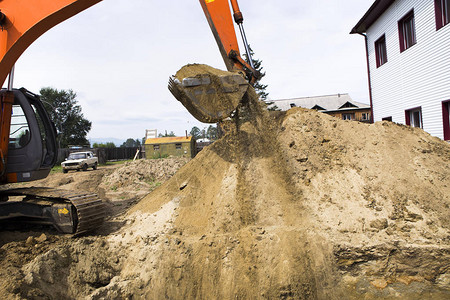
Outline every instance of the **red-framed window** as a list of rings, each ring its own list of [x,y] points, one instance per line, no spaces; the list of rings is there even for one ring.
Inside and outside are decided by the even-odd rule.
[[[450,140],[450,100],[448,100],[442,102],[443,118],[443,124],[444,136],[444,140]]]
[[[387,55],[386,42],[385,35],[383,35],[376,41],[375,42],[375,46],[376,62],[377,68],[386,63],[387,61]]]
[[[405,124],[413,127],[423,128],[422,115],[422,111],[421,107],[416,107],[418,108],[408,109],[410,110],[405,110]]]
[[[415,22],[414,15],[414,10],[413,10],[408,13],[399,21],[398,22],[399,35],[400,47],[400,52],[402,52],[414,45],[416,44]]]
[[[446,25],[450,23],[450,0],[435,0],[435,8],[436,26],[436,30],[438,30]]]

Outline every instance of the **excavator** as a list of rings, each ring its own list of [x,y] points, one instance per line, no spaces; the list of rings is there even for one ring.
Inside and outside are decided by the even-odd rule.
[[[39,96],[23,88],[17,89],[13,88],[14,66],[17,60],[34,41],[51,28],[84,10],[100,2],[100,0],[1,0],[0,8],[0,83],[4,84],[8,77],[7,88],[0,90],[0,184],[4,186],[11,183],[28,182],[47,177],[57,158],[57,132],[41,102]],[[236,0],[199,0],[228,71],[223,71],[219,74],[206,71],[180,78],[173,77],[169,78],[169,90],[200,122],[215,123],[228,117],[237,109],[244,95],[259,76],[253,65],[243,26],[243,16]],[[52,226],[62,233],[78,235],[99,227],[103,222],[105,217],[104,206],[96,194],[58,189],[33,187],[25,188],[0,189],[0,225],[3,227],[18,223],[26,223]],[[248,62],[241,57],[233,21],[238,24],[247,54]],[[217,99],[220,99],[220,105],[216,105]]]

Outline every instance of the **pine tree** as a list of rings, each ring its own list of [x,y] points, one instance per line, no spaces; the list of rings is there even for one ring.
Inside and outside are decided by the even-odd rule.
[[[279,110],[279,109],[275,104],[274,106],[274,102],[267,102],[267,96],[270,94],[266,92],[266,88],[269,86],[261,83],[261,79],[265,76],[266,72],[263,72],[262,61],[263,60],[255,59],[254,57],[254,53],[252,49],[249,44],[249,46],[250,54],[252,58],[252,60],[255,70],[257,70],[260,74],[260,78],[255,82],[253,86],[258,95],[260,100],[265,102],[268,108],[268,110]],[[244,53],[244,57],[248,63],[249,59],[246,53]]]

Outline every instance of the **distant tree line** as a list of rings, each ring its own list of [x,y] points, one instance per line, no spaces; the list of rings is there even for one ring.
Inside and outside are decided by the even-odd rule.
[[[112,142],[107,142],[105,143],[93,143],[92,146],[94,148],[116,148],[116,145]]]

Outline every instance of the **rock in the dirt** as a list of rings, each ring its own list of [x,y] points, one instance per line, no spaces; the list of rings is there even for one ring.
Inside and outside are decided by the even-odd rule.
[[[46,241],[47,241],[47,237],[45,233],[42,233],[37,239],[36,237],[36,241],[39,243],[42,243]]]
[[[370,222],[370,227],[378,230],[382,230],[387,228],[388,226],[388,220],[385,218],[381,218],[383,219],[377,219]]]
[[[28,246],[32,246],[35,242],[35,240],[33,236],[29,236],[26,241],[25,244]]]

